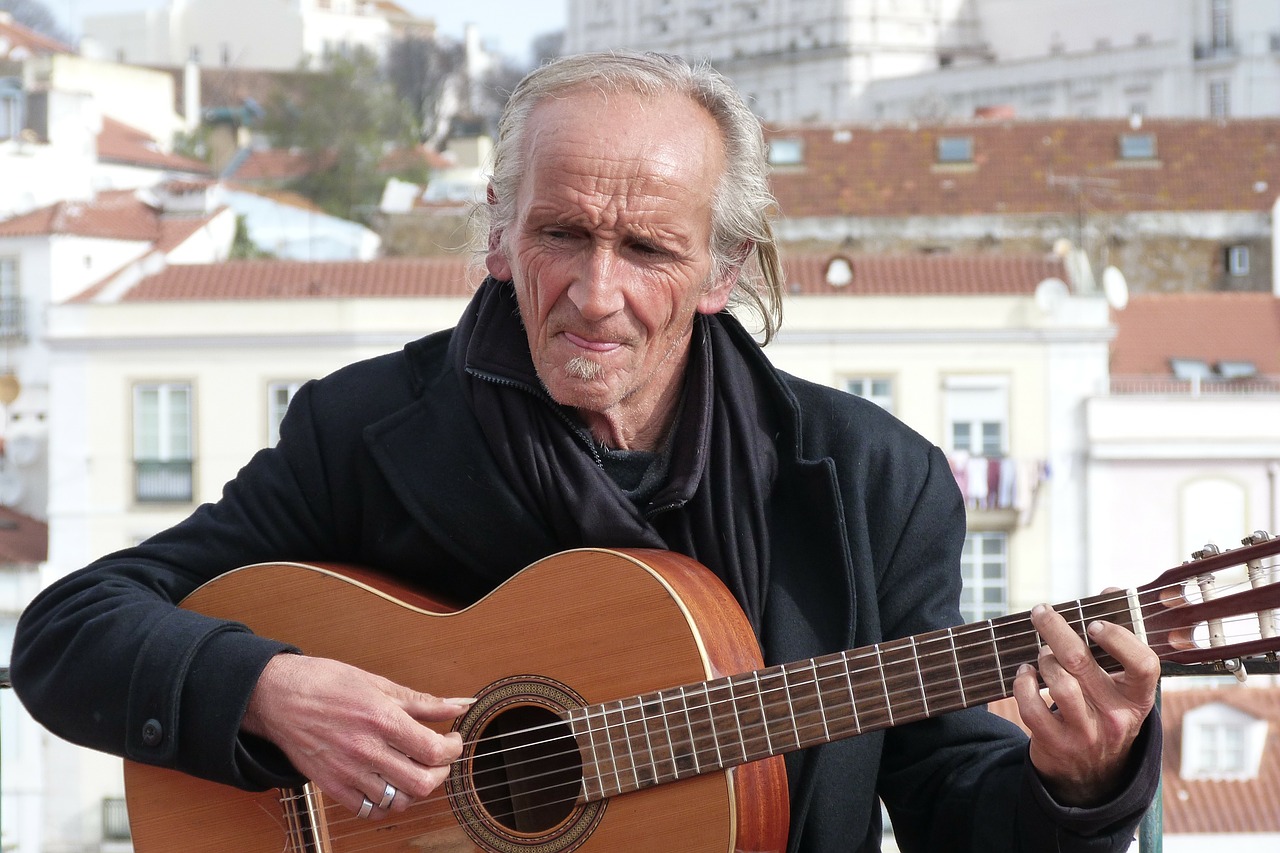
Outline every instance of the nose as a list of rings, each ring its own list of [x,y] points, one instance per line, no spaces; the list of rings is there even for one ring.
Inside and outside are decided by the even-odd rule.
[[[584,256],[581,268],[570,285],[567,292],[570,299],[585,320],[599,320],[622,309],[624,300],[618,260],[615,254],[605,249],[595,248]]]

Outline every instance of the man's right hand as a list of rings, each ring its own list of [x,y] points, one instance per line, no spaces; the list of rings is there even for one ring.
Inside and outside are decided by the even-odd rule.
[[[242,723],[242,730],[276,743],[297,770],[319,787],[327,796],[358,814],[366,798],[376,806],[368,816],[376,819],[405,809],[413,800],[424,798],[446,779],[450,764],[462,754],[462,740],[457,733],[440,734],[421,723],[449,721],[466,711],[473,699],[443,699],[408,689],[382,677],[335,660],[280,653],[269,662],[258,681]],[[389,783],[398,791],[388,809],[377,808]]]

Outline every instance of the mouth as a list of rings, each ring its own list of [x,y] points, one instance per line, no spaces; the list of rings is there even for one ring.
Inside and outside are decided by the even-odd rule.
[[[585,351],[595,353],[607,353],[615,351],[623,346],[619,341],[595,340],[585,338],[565,330],[562,334],[569,343]]]

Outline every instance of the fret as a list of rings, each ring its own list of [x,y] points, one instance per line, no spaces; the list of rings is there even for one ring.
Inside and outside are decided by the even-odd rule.
[[[929,716],[966,707],[964,686],[959,671],[953,632],[947,628],[914,637],[912,641],[916,666],[916,676],[921,687],[924,715]]]
[[[893,708],[893,703],[880,645],[878,643],[874,645],[875,662],[885,701],[885,709],[888,716],[888,722],[890,726],[895,726]]]
[[[759,705],[761,717],[761,725],[765,738],[767,754],[772,755],[777,754],[774,748],[772,737],[769,728],[769,713],[765,703],[764,690],[760,682],[760,671],[756,671],[752,673],[755,686],[755,693]]]
[[[822,685],[819,677],[818,666],[815,659],[810,658],[809,663],[813,679],[814,691],[822,726],[823,736],[822,742],[829,742],[831,739],[827,716],[827,712],[824,701]]]
[[[785,679],[788,686],[788,708],[792,717],[792,723],[798,748],[828,741],[825,721],[825,712],[822,705],[822,696],[816,677],[816,666],[811,659],[806,667],[802,664],[795,664],[783,669]]]
[[[583,751],[583,798],[588,801],[603,799],[607,795],[604,788],[599,749],[591,719],[592,711],[590,707],[570,710],[567,718],[570,728]]]
[[[642,702],[638,698],[633,706],[628,706],[625,700],[619,702],[628,754],[630,759],[636,790],[657,785],[657,774],[648,727]]]
[[[888,693],[890,704],[890,724],[894,725],[923,718],[927,715],[922,683],[917,673],[916,653],[910,638],[881,644],[877,647],[883,669],[882,678]]]
[[[1043,641],[1038,632],[1034,628],[1027,614],[1017,614],[992,620],[992,628],[997,658],[1000,663],[1001,682],[1002,690],[1000,697],[1011,695],[1013,681],[1020,666],[1026,663],[1035,664]]]
[[[694,746],[692,738],[692,730],[686,713],[683,688],[676,690],[663,691],[659,694],[662,707],[661,715],[665,723],[667,742],[670,750],[671,778],[677,779],[696,774],[696,761],[694,757]],[[671,724],[674,719],[678,731],[673,734]]]
[[[625,790],[623,783],[623,769],[620,762],[615,738],[620,731],[625,739],[625,730],[621,728],[622,723],[620,715],[617,724],[611,720],[608,705],[600,705],[603,725],[603,732],[608,751],[614,786],[613,793],[620,793]],[[628,752],[625,748],[622,752],[625,757]]]
[[[952,662],[956,678],[956,682],[960,697],[962,707],[969,707],[965,691],[964,676],[961,669],[959,656],[955,640],[955,632],[951,629],[946,629],[946,634],[950,644]]]
[[[924,675],[921,669],[920,652],[915,637],[910,637],[912,657],[914,663],[919,687],[921,695],[921,701],[925,717],[929,716],[928,696],[925,684]]]
[[[878,648],[865,648],[847,653],[850,669],[850,679],[860,731],[876,730],[890,724],[892,717],[888,702],[887,686],[883,681]]]
[[[850,715],[856,734],[862,733],[862,726],[859,720],[858,713],[858,707],[853,684],[853,675],[850,669],[850,660],[849,653],[845,652],[840,655],[842,661],[844,673],[844,686],[847,690],[849,701]]]
[[[719,768],[726,766],[724,756],[721,747],[721,721],[725,718],[723,714],[724,710],[724,699],[716,699],[713,692],[722,692],[725,686],[723,679],[705,683],[704,688],[707,714],[715,756],[714,767]],[[731,730],[728,735],[729,739],[737,739]]]
[[[803,746],[799,728],[799,724],[793,703],[793,692],[789,680],[787,667],[781,667],[780,672],[782,683],[782,691],[787,711],[785,715],[787,721],[791,724],[792,734],[797,749]]]
[[[699,758],[699,749],[686,688],[682,686],[679,690],[681,702],[688,734],[688,755],[692,760],[694,776],[701,773],[701,764]]]
[[[727,703],[732,716],[732,722],[739,751],[738,762],[745,763],[751,760],[747,749],[746,734],[739,709],[739,699],[736,693],[734,676],[724,680],[728,697]]]
[[[773,755],[760,694],[758,680],[755,673],[747,673],[730,679],[734,696],[734,712],[739,726],[744,760],[755,760]]]

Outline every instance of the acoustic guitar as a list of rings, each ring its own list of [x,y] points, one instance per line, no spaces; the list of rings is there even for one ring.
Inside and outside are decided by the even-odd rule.
[[[712,573],[691,559],[664,551],[584,549],[560,553],[533,564],[469,609],[454,610],[369,572],[331,565],[261,564],[230,572],[193,591],[182,606],[211,616],[239,620],[257,632],[437,695],[477,697],[474,706],[453,724],[467,744],[445,785],[401,814],[378,821],[361,820],[311,785],[253,794],[147,765],[125,762],[126,790],[134,846],[137,853],[383,853],[627,851],[681,850],[687,853],[783,850],[788,827],[787,790],[781,755],[788,752],[1005,698],[1021,663],[1034,662],[1041,644],[1027,612],[764,669],[754,637],[734,599]],[[1257,533],[1244,548],[1200,556],[1140,587],[1056,606],[1083,637],[1085,624],[1100,618],[1129,627],[1166,661],[1194,663],[1255,657],[1280,651],[1275,614],[1280,605],[1280,570],[1261,561],[1280,551],[1280,541]],[[1117,663],[1102,654],[1102,667],[1115,670]]]

